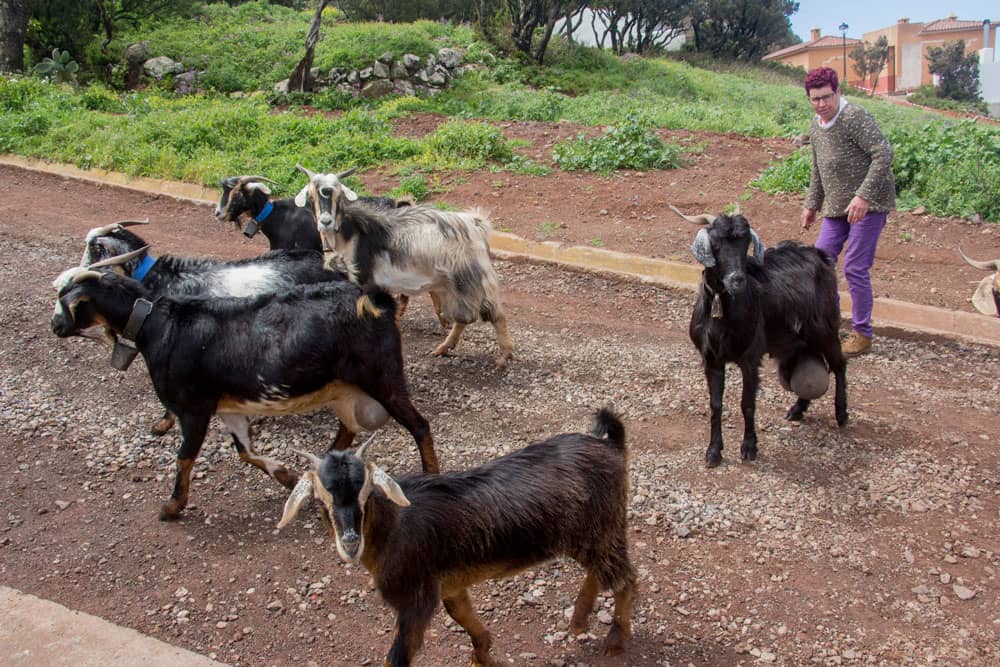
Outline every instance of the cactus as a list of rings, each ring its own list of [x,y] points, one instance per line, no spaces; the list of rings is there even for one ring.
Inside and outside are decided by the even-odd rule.
[[[75,80],[75,75],[79,68],[78,63],[72,59],[68,51],[54,48],[51,57],[47,57],[34,66],[34,73],[39,76],[43,76],[61,82],[71,82]]]

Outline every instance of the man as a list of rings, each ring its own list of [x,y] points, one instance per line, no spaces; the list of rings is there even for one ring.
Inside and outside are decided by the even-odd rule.
[[[802,229],[809,229],[821,210],[823,218],[816,246],[828,252],[836,261],[845,244],[844,273],[852,301],[852,332],[841,345],[845,355],[852,357],[868,352],[871,348],[873,333],[871,318],[873,299],[870,275],[878,240],[890,210],[895,207],[895,185],[891,167],[893,151],[874,119],[865,109],[844,99],[838,89],[838,76],[832,68],[822,67],[809,71],[804,82],[806,93],[816,113],[808,132],[813,156],[811,180],[802,215]]]

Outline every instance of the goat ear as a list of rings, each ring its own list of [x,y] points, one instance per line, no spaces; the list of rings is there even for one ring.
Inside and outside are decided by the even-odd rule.
[[[706,267],[713,267],[716,262],[711,247],[708,231],[707,229],[701,229],[696,236],[691,248],[693,255],[697,261]]]
[[[348,201],[355,201],[358,199],[358,195],[352,190],[342,183],[340,184],[341,188],[344,195]]]
[[[299,207],[304,207],[307,205],[310,186],[308,183],[295,197],[295,204]]]
[[[750,232],[753,243],[753,256],[763,262],[763,258],[765,250],[765,246],[755,231],[750,228]]]
[[[405,507],[411,504],[395,480],[387,473],[375,465],[371,465],[369,471],[372,484],[380,488],[392,502],[400,506]]]
[[[283,528],[294,519],[302,505],[313,495],[313,487],[316,476],[313,471],[306,471],[291,492],[284,506],[283,515],[276,526],[279,530]]]

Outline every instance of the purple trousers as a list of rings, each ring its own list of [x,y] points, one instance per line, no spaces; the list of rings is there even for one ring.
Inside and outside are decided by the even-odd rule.
[[[873,337],[871,318],[873,303],[873,296],[870,277],[870,269],[874,261],[877,243],[887,220],[888,212],[869,212],[864,218],[853,224],[849,224],[846,217],[832,218],[824,217],[815,246],[829,253],[836,261],[846,242],[847,248],[844,257],[843,269],[852,302],[852,330],[868,337]]]

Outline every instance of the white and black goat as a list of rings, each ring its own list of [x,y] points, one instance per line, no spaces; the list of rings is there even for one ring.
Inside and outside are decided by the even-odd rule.
[[[756,396],[759,384],[759,368],[765,352],[778,362],[778,372],[787,383],[800,362],[811,364],[813,358],[821,361],[823,374],[834,373],[836,385],[834,405],[837,424],[843,426],[848,421],[846,375],[846,361],[839,342],[840,313],[836,274],[830,258],[823,250],[786,240],[766,251],[744,215],[686,216],[671,205],[671,209],[691,222],[708,225],[698,232],[691,249],[696,259],[705,267],[689,327],[690,338],[701,355],[710,395],[711,433],[705,461],[710,468],[721,463],[723,444],[721,422],[726,363],[736,363],[742,374],[741,408],[744,421],[744,434],[740,452],[743,461],[757,458],[757,434],[755,428]],[[801,396],[785,415],[788,420],[800,421],[811,401]],[[754,257],[746,255],[752,243]]]
[[[298,478],[279,462],[253,451],[248,416],[301,413],[330,407],[344,425],[372,430],[387,420],[386,412],[410,432],[417,444],[424,472],[439,470],[429,426],[410,401],[404,373],[399,331],[394,321],[395,301],[383,292],[369,293],[346,281],[292,287],[280,293],[244,298],[157,297],[136,279],[76,266],[57,278],[59,294],[50,325],[58,337],[74,336],[94,326],[103,326],[110,337],[131,339],[144,359],[160,402],[179,419],[183,438],[177,457],[177,472],[173,495],[161,508],[160,519],[176,519],[186,505],[192,469],[212,416],[218,414],[231,434],[239,456],[291,489]]]
[[[599,411],[592,434],[560,434],[472,469],[435,475],[411,475],[395,480],[364,457],[368,442],[357,451],[328,452],[323,459],[307,454],[316,467],[304,473],[286,502],[279,528],[288,524],[308,498],[318,499],[322,518],[343,561],[360,563],[368,570],[384,600],[397,612],[394,641],[384,663],[395,667],[411,664],[440,600],[449,615],[469,633],[475,651],[471,665],[491,665],[491,637],[475,611],[467,588],[483,580],[504,578],[552,558],[566,556],[580,562],[586,573],[569,626],[574,633],[586,632],[598,592],[609,588],[615,596],[615,613],[603,648],[606,655],[620,654],[630,633],[636,577],[628,555],[627,531],[628,477],[624,426],[609,410]]]
[[[993,271],[994,275],[984,277],[978,285],[972,297],[973,306],[981,313],[1000,318],[1000,259],[989,261],[982,261],[974,260],[965,255],[960,246],[959,251],[961,256],[969,265],[982,270]]]
[[[467,325],[481,319],[494,325],[499,351],[495,366],[505,369],[511,357],[513,348],[500,298],[499,282],[489,255],[489,243],[492,227],[487,217],[479,211],[448,212],[425,206],[411,206],[395,209],[378,209],[358,201],[357,195],[339,180],[346,174],[315,174],[299,166],[311,179],[295,198],[299,206],[311,204],[321,236],[342,256],[351,280],[362,285],[374,285],[390,293],[411,295],[429,291],[442,324],[451,323],[451,329],[445,341],[434,350],[433,355],[444,355],[454,348]]]
[[[270,200],[271,190],[266,184],[275,182],[261,176],[244,175],[224,178],[219,182],[223,192],[215,209],[215,218],[221,222],[231,221],[239,230],[241,217],[245,214],[249,216],[243,228],[244,235],[251,239],[259,231],[267,238],[271,249],[308,249],[322,252],[323,246],[312,212],[297,206],[292,198]]]
[[[129,260],[115,264],[112,268],[143,283],[155,297],[164,296],[242,297],[281,291],[298,284],[309,284],[347,279],[345,274],[325,270],[322,254],[313,250],[274,251],[255,258],[227,261],[177,257],[169,255],[155,257],[146,250],[148,244],[136,234],[125,228],[149,223],[145,221],[124,221],[92,229],[87,235],[81,266],[89,266],[134,253]],[[155,435],[163,435],[174,425],[174,418],[168,411],[150,430]],[[132,359],[121,354],[126,351],[118,344],[111,364],[123,371]],[[338,435],[338,445],[350,445]],[[310,229],[315,230],[315,225],[310,221]]]

